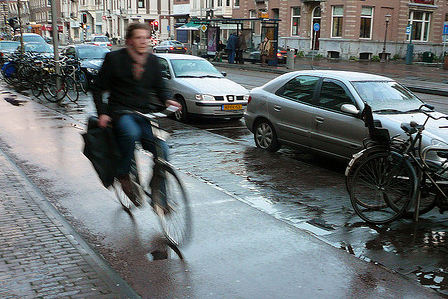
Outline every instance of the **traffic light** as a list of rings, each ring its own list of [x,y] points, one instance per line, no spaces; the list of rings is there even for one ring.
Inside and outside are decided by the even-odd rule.
[[[151,22],[151,24],[153,28],[154,31],[158,31],[159,23],[157,20],[155,20]]]
[[[13,18],[8,19],[8,24],[14,29],[18,28],[19,27],[18,25],[18,21],[17,17],[13,17]]]
[[[82,23],[81,26],[83,29],[87,29],[87,24],[86,23]]]
[[[85,24],[87,23],[87,13],[83,13],[82,16],[82,23]]]

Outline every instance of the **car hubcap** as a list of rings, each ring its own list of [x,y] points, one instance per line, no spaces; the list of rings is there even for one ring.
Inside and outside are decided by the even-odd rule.
[[[269,147],[271,145],[273,137],[273,133],[271,128],[268,124],[264,123],[263,123],[259,125],[257,129],[257,137],[256,135],[257,141],[260,147],[265,148]]]

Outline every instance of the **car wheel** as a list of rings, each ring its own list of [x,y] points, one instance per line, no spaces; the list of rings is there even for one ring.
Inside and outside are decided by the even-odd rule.
[[[184,99],[180,96],[179,96],[175,98],[176,101],[182,105],[182,109],[174,113],[174,118],[178,121],[184,122],[188,122],[189,118],[190,118],[188,114],[186,104]]]
[[[281,146],[278,141],[276,133],[274,128],[270,122],[266,120],[261,120],[256,123],[254,131],[254,138],[256,146],[271,152],[277,151]]]

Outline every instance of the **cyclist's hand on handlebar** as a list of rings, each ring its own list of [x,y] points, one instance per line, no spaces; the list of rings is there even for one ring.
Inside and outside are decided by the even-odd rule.
[[[108,126],[108,125],[111,121],[112,120],[111,117],[105,114],[101,114],[98,118],[98,125],[100,128],[104,128]]]
[[[176,108],[182,109],[182,105],[178,102],[173,100],[167,100],[165,103],[166,107],[173,106],[178,107]]]

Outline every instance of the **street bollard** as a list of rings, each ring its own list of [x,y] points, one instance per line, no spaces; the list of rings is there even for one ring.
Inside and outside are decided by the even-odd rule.
[[[292,49],[290,49],[287,51],[286,66],[289,69],[294,69],[294,57],[295,51]]]
[[[413,55],[414,45],[412,44],[408,44],[407,46],[407,50],[405,60],[405,64],[407,64],[408,65],[413,63]]]

